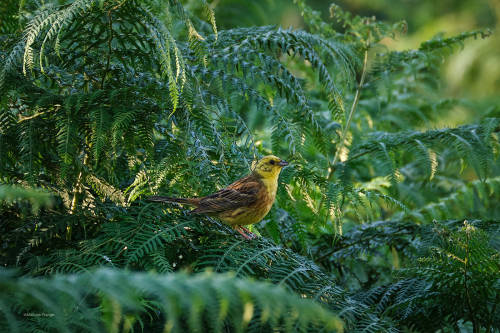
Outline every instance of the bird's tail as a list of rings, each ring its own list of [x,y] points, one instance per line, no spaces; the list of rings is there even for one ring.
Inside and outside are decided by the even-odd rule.
[[[148,201],[157,202],[168,202],[186,204],[190,204],[195,205],[196,203],[196,199],[190,198],[178,198],[162,196],[151,196],[147,198]]]

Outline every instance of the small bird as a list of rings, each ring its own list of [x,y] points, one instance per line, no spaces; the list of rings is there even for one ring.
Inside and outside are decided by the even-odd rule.
[[[273,155],[268,155],[259,160],[251,173],[247,176],[236,181],[225,188],[205,197],[191,198],[177,198],[161,196],[152,196],[146,199],[156,202],[171,202],[191,205],[197,207],[189,213],[196,214],[203,214],[216,217],[225,223],[229,225],[247,239],[251,239],[255,236],[247,229],[242,225],[247,225],[254,224],[262,220],[269,212],[274,202],[278,185],[278,178],[282,168],[288,165],[289,163]]]

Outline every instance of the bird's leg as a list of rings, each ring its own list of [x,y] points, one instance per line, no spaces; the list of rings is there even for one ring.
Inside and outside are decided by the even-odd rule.
[[[254,238],[257,236],[245,227],[241,226],[240,227],[246,234],[252,238]]]
[[[246,239],[248,240],[253,239],[254,235],[251,233],[252,236],[247,235],[242,229],[247,229],[245,228],[244,228],[238,225],[236,225],[235,227],[234,225],[234,230],[235,230],[239,233]]]

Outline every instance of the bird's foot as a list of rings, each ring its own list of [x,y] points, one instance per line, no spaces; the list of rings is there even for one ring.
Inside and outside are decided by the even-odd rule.
[[[251,232],[246,228],[242,226],[235,226],[235,228],[233,228],[245,238],[245,239],[250,240],[256,237],[256,235]]]

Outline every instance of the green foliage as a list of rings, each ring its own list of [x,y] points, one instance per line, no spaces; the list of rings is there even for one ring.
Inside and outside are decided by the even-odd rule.
[[[235,278],[230,275],[205,274],[190,276],[182,273],[161,275],[103,269],[90,273],[78,275],[57,275],[49,279],[23,278],[17,279],[13,272],[2,269],[0,284],[2,289],[0,323],[14,333],[39,329],[71,332],[77,330],[81,332],[107,332],[130,331],[135,326],[147,331],[167,330],[173,332],[184,332],[201,331],[212,332],[235,331],[258,332],[272,329],[284,332],[299,331],[342,331],[342,322],[330,312],[320,305],[287,292],[282,288],[267,283]]]
[[[1,13],[0,64],[0,219],[0,263],[8,268],[17,267],[22,277],[4,271],[8,296],[2,297],[0,323],[19,330],[135,330],[292,331],[341,330],[339,316],[346,331],[384,332],[411,329],[426,331],[472,325],[473,330],[497,329],[498,277],[500,167],[498,162],[500,121],[499,106],[447,96],[440,78],[442,61],[472,38],[487,38],[489,30],[468,32],[452,37],[437,36],[415,50],[393,51],[384,42],[406,31],[405,23],[388,24],[373,17],[360,17],[332,4],[328,22],[303,1],[296,1],[307,30],[267,26],[249,27],[233,26],[220,30],[217,3],[140,0],[78,0],[63,3],[26,1]],[[189,215],[181,206],[146,203],[143,199],[152,194],[189,197],[209,194],[247,174],[254,160],[269,152],[291,161],[291,166],[282,170],[275,208],[252,230],[262,237],[250,242],[242,239],[230,228],[208,217]],[[55,318],[22,318],[23,311],[44,311],[43,306],[54,308]],[[444,305],[450,299],[464,305],[459,313]],[[247,278],[268,281],[275,285],[252,282]],[[154,271],[160,275],[146,275],[140,271]],[[207,270],[215,272],[210,275],[197,274]],[[456,121],[455,114],[468,115]],[[461,229],[464,220],[472,221]]]
[[[153,204],[149,204],[142,207],[129,207],[125,216],[117,216],[111,221],[82,216],[72,216],[70,220],[59,215],[46,215],[33,218],[34,226],[39,219],[56,234],[67,225],[72,226],[71,237],[81,239],[83,233],[93,233],[95,237],[74,242],[72,247],[45,255],[46,250],[55,247],[46,231],[11,231],[10,235],[17,234],[19,239],[25,238],[25,232],[38,240],[35,247],[31,244],[24,244],[24,252],[16,258],[17,262],[23,262],[26,271],[32,274],[79,273],[88,272],[96,267],[121,268],[156,271],[160,273],[172,272],[181,266],[196,272],[201,272],[207,269],[217,272],[234,272],[237,278],[256,277],[270,281],[300,295],[320,302],[335,312],[341,312],[346,328],[359,329],[370,328],[374,331],[391,329],[391,325],[386,319],[375,317],[364,304],[353,299],[336,283],[335,279],[311,260],[297,254],[275,243],[263,239],[256,240],[249,244],[245,240],[239,239],[231,229],[216,222],[199,219],[194,220],[191,215],[172,213]],[[84,230],[86,221],[91,221],[99,225],[98,233],[94,230]],[[71,242],[66,231],[66,242]]]
[[[392,325],[387,319],[374,316],[364,304],[353,299],[338,285],[333,277],[329,275],[314,262],[293,252],[271,242],[263,241],[253,242],[248,246],[243,240],[231,240],[222,242],[211,242],[207,244],[202,255],[196,264],[196,268],[212,267],[219,272],[233,271],[238,276],[259,276],[299,294],[325,304],[342,316],[348,330],[385,331],[392,331]]]
[[[500,267],[499,247],[490,245],[488,234],[466,221],[458,231],[450,230],[448,226],[438,225],[431,232],[435,237],[431,245],[427,249],[428,254],[422,257],[411,267],[398,271],[399,279],[391,285],[377,288],[362,296],[371,299],[377,310],[405,321],[407,325],[417,328],[422,331],[434,331],[442,327],[451,327],[457,329],[457,322],[471,322],[475,333],[484,329],[488,331],[500,329],[498,302],[499,304],[500,286],[498,282]],[[430,321],[426,319],[429,313],[435,314],[434,319]],[[495,234],[498,240],[498,224]]]

